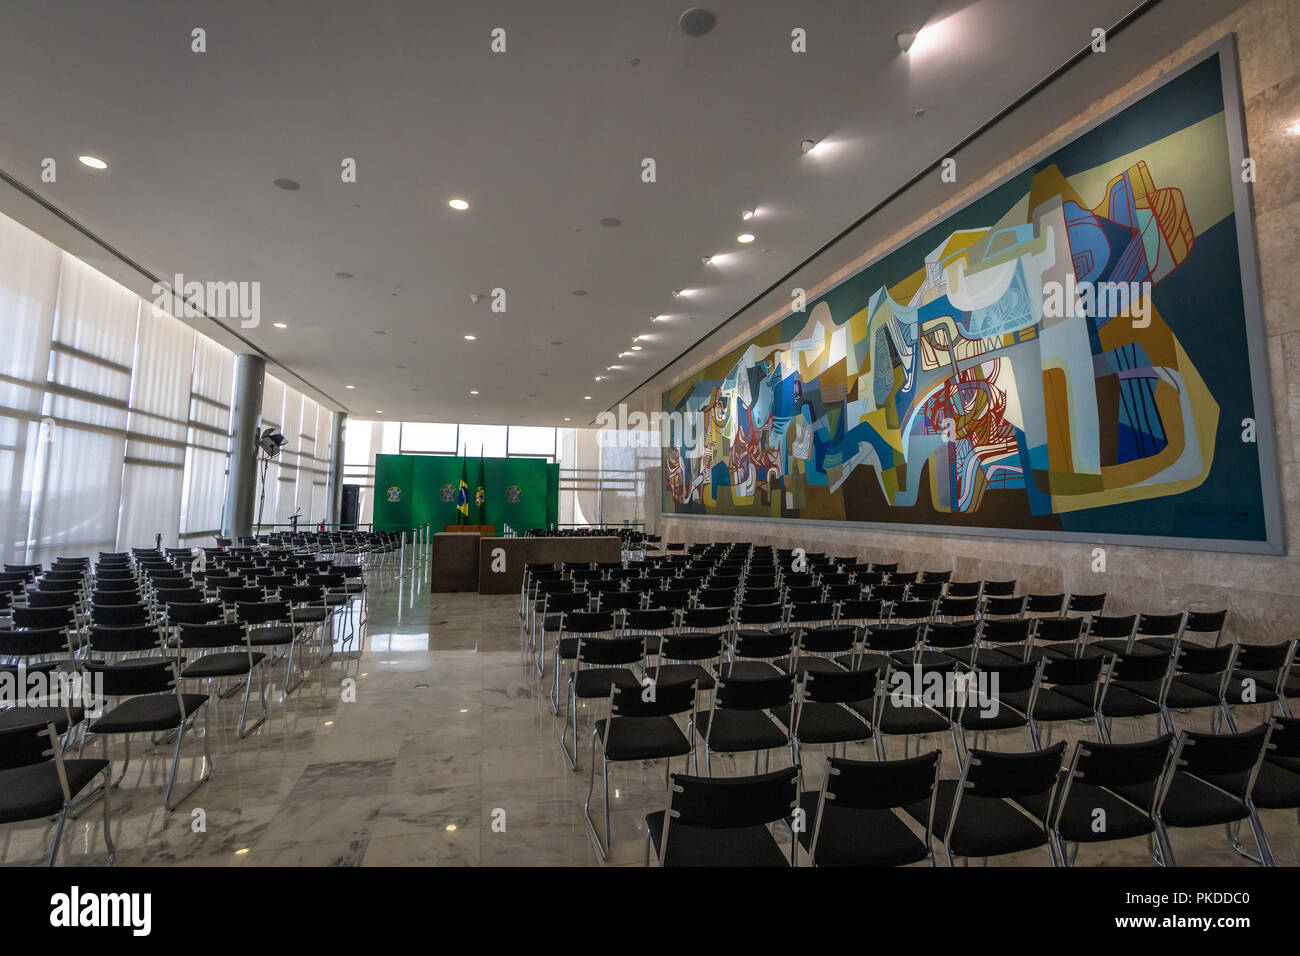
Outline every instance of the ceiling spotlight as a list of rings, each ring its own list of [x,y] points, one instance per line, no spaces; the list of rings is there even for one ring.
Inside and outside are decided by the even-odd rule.
[[[467,210],[470,206],[469,202],[461,198],[453,198],[448,201],[448,205],[453,209],[460,211]]]
[[[595,381],[599,382],[600,381],[601,381],[603,377],[601,376],[595,376]]]
[[[1300,121],[1298,121],[1286,128],[1285,132],[1291,135],[1295,135],[1300,136]]]
[[[806,154],[812,151],[817,145],[817,141],[812,139],[803,139],[801,142],[801,152]]]
[[[707,255],[701,257],[702,264],[707,265],[711,262],[712,257]]]
[[[283,329],[287,328],[287,324],[283,322],[276,322],[272,325],[278,329]]]
[[[353,390],[357,387],[356,386],[351,384],[344,385],[346,389]]]
[[[898,46],[902,53],[907,54],[911,49],[916,39],[917,35],[915,31],[909,30],[904,30],[897,33],[895,37]]]
[[[681,290],[672,290],[672,295],[673,297],[677,297],[681,295]]]
[[[88,167],[98,170],[102,170],[107,168],[108,164],[103,160],[91,155],[82,155],[78,157],[80,162]]]
[[[747,221],[751,219],[754,214],[754,210],[748,209],[743,211],[741,215],[742,221]]]
[[[755,239],[754,234],[744,233],[737,236],[737,241],[745,244],[752,243]]]
[[[472,334],[466,334],[462,337],[467,341],[476,341],[476,336]]]

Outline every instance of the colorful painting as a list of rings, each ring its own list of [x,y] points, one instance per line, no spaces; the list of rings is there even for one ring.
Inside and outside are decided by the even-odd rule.
[[[1231,141],[1240,135],[1236,108],[1226,109],[1224,67],[1236,68],[1225,45],[843,282],[664,394],[665,429],[663,510],[667,513],[852,521],[984,533],[1147,539],[1147,543],[1216,542],[1239,551],[1276,549],[1276,491],[1269,436],[1259,432],[1257,378],[1267,374],[1258,353],[1253,247],[1243,258],[1241,236],[1250,237],[1249,203],[1242,204]]]

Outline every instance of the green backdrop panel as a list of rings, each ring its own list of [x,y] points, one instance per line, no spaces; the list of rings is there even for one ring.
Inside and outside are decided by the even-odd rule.
[[[559,515],[558,508],[559,476],[559,463],[547,463],[547,510],[546,523],[548,527],[557,526]]]
[[[374,525],[376,531],[400,531],[428,524],[436,533],[448,525],[457,525],[456,494],[464,467],[470,498],[470,514],[462,523],[494,525],[501,534],[507,525],[519,534],[558,520],[558,466],[536,458],[491,458],[414,455],[376,455]],[[477,506],[475,499],[481,485],[486,496],[482,507]]]
[[[411,527],[412,485],[414,457],[410,456],[386,455],[376,455],[373,514],[374,530],[379,531],[399,531]]]
[[[521,458],[489,458],[483,460],[484,484],[487,494],[483,523],[496,526],[498,534],[504,534],[507,526],[521,535],[531,528],[544,526],[547,518],[548,504],[547,462],[541,459]]]

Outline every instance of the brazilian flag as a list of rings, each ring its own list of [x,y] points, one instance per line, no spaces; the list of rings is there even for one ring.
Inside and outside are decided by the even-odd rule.
[[[462,472],[456,497],[457,525],[467,524],[466,520],[469,515],[469,491],[466,459],[462,458]]]

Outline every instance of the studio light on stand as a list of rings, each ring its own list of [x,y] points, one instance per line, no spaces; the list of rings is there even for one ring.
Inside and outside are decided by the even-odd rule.
[[[270,462],[279,456],[283,446],[287,444],[287,440],[278,430],[272,427],[268,427],[258,432],[255,441],[261,467],[261,491],[259,500],[257,529],[255,534],[260,536],[265,500],[267,473]]]

